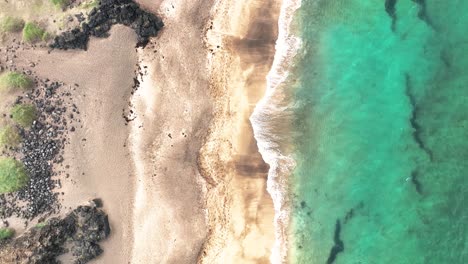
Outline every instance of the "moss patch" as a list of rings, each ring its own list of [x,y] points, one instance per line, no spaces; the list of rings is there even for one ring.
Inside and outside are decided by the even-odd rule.
[[[34,226],[37,228],[42,228],[46,226],[47,224],[47,222],[42,222],[38,223]]]
[[[17,123],[23,127],[27,127],[31,126],[34,120],[36,119],[37,115],[37,111],[34,105],[28,104],[18,104],[13,107],[11,111],[12,119]]]
[[[0,147],[14,147],[18,145],[21,141],[21,137],[18,132],[15,128],[9,125],[0,129]]]
[[[23,29],[23,40],[30,43],[33,43],[41,41],[46,40],[48,36],[47,32],[42,28],[36,24],[31,22],[27,22],[29,23],[26,23]]]
[[[5,240],[10,238],[14,236],[15,232],[14,229],[10,228],[0,228],[0,240]]]
[[[79,7],[84,9],[88,9],[93,8],[98,6],[99,2],[98,0],[87,0],[89,1],[85,1],[81,3]]]
[[[0,77],[0,91],[19,90],[17,89],[23,90],[27,90],[32,88],[34,84],[33,80],[29,77],[21,73],[15,72],[7,72],[9,73],[2,74]]]
[[[14,192],[20,189],[25,186],[28,181],[28,177],[24,166],[21,162],[15,159],[11,158],[0,158],[0,194]]]
[[[12,17],[8,16],[0,20],[0,32],[18,32],[22,30],[24,26],[24,21],[20,18]]]
[[[55,6],[63,9],[64,8],[68,5],[70,4],[70,0],[49,0],[51,1],[54,6],[55,4]]]

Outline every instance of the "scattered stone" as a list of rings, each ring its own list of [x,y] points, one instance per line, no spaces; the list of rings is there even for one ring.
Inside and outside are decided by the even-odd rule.
[[[0,211],[0,218],[3,219],[13,216],[13,215],[24,219],[31,220],[40,215],[47,215],[58,212],[60,206],[57,200],[58,193],[54,193],[54,188],[61,185],[60,180],[53,180],[52,177],[57,174],[53,171],[53,165],[62,163],[64,158],[62,154],[67,133],[70,129],[67,128],[67,122],[68,116],[66,107],[64,101],[63,93],[58,94],[63,84],[58,82],[50,82],[50,80],[40,80],[36,79],[36,87],[30,92],[23,97],[17,97],[16,102],[21,103],[27,101],[35,105],[37,110],[37,117],[29,129],[19,128],[19,133],[22,138],[22,143],[18,149],[12,149],[12,154],[17,155],[24,164],[30,178],[26,186],[16,193],[6,194],[0,195],[0,207],[4,209]]]
[[[102,199],[96,198],[91,201],[94,206],[98,208],[102,208],[103,204]]]
[[[75,16],[79,23],[80,23],[86,20],[83,13],[78,13],[80,14],[75,14]]]

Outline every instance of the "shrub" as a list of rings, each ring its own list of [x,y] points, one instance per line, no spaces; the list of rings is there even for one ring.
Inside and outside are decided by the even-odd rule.
[[[21,137],[17,131],[14,127],[8,125],[0,130],[0,146],[3,147],[14,147],[18,145],[21,141]]]
[[[14,229],[10,228],[0,228],[0,240],[5,240],[10,238],[14,236],[15,232]]]
[[[47,222],[42,222],[38,223],[34,226],[37,228],[42,228],[46,226],[47,224]]]
[[[0,158],[0,194],[14,192],[22,188],[28,181],[28,177],[24,165],[19,161],[15,159],[11,158]]]
[[[89,9],[97,7],[99,5],[99,1],[97,0],[87,0],[89,1],[85,1],[81,2],[80,7],[84,9]]]
[[[3,18],[0,22],[0,32],[16,32],[21,31],[24,25],[24,21],[20,18],[17,18],[8,16],[8,17]]]
[[[48,35],[45,30],[36,24],[31,22],[27,22],[29,23],[26,23],[23,29],[23,39],[24,41],[32,43],[40,41],[46,39]]]
[[[15,72],[9,72],[0,76],[0,90],[13,90],[18,89],[27,90],[32,88],[34,84],[33,80],[29,77],[21,73]]]
[[[13,107],[11,111],[12,119],[17,123],[23,127],[27,127],[31,126],[33,122],[36,118],[37,116],[37,112],[35,106],[30,104],[18,104]]]

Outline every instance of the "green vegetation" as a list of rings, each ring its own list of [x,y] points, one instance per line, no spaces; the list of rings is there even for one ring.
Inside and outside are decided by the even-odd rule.
[[[34,226],[37,228],[42,228],[46,226],[47,224],[47,222],[42,222],[38,223]]]
[[[27,182],[28,178],[24,165],[19,161],[15,159],[11,158],[0,158],[0,194],[14,192],[22,188]]]
[[[70,2],[70,0],[50,0],[56,7],[65,8]]]
[[[45,30],[36,24],[31,22],[27,22],[24,27],[23,30],[23,40],[27,42],[32,43],[37,42],[42,40],[42,41],[46,40],[49,35]]]
[[[17,123],[23,127],[27,127],[31,126],[33,122],[36,118],[37,116],[37,112],[35,106],[30,104],[18,104],[13,107],[11,111],[12,119]]]
[[[16,32],[21,31],[24,25],[24,21],[20,18],[12,17],[8,16],[0,20],[0,33],[5,32]]]
[[[0,228],[0,241],[8,239],[14,236],[15,232],[14,229],[10,228]]]
[[[15,72],[7,72],[9,73],[2,74],[0,77],[0,91],[18,90],[19,89],[23,90],[27,90],[32,88],[34,84],[33,80],[29,77],[21,73]]]
[[[88,0],[90,1],[85,1],[80,4],[80,7],[84,9],[88,9],[93,8],[98,6],[99,2],[98,0]]]
[[[0,129],[0,147],[14,147],[18,145],[21,141],[21,138],[19,134],[16,129],[12,126],[8,125]]]

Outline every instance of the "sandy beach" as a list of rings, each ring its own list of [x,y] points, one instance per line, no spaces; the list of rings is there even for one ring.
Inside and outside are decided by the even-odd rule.
[[[262,159],[256,144],[249,119],[256,104],[264,94],[267,75],[273,60],[280,0],[223,1],[201,0],[184,2],[140,0],[140,5],[163,18],[165,26],[145,49],[135,48],[136,35],[129,27],[113,26],[109,37],[100,39],[92,38],[87,51],[53,51],[49,54],[44,48],[22,50],[17,52],[19,66],[30,70],[39,77],[62,81],[66,84],[80,113],[77,122],[70,124],[74,130],[65,146],[63,166],[57,168],[62,187],[56,190],[65,194],[59,196],[63,213],[94,198],[102,198],[104,205],[103,210],[108,214],[112,232],[110,237],[101,244],[105,252],[91,263],[268,263],[275,238],[273,224],[274,212],[271,198],[266,189],[268,166]],[[135,90],[135,77],[139,85]]]
[[[207,235],[203,198],[201,190],[203,184],[197,168],[197,156],[212,116],[212,103],[207,92],[209,87],[206,63],[206,52],[202,41],[203,27],[209,15],[211,1],[192,1],[178,4],[164,1],[159,8],[166,26],[155,40],[153,49],[146,48],[139,54],[143,65],[147,65],[148,73],[132,100],[136,110],[136,118],[131,124],[132,153],[136,168],[136,187],[134,215],[134,242],[131,263],[195,263]]]
[[[128,108],[129,100],[137,63],[137,55],[134,49],[136,39],[133,31],[123,26],[114,26],[108,39],[93,39],[90,43],[88,51],[54,51],[48,54],[46,50],[26,50],[19,53],[19,57],[28,58],[23,62],[32,61],[37,62],[37,66],[31,69],[39,76],[56,80],[60,80],[68,84],[73,95],[73,101],[77,106],[80,112],[78,117],[81,122],[73,124],[76,131],[70,135],[69,144],[66,145],[64,156],[66,166],[60,176],[63,187],[57,191],[65,193],[60,198],[64,213],[73,208],[94,198],[101,198],[104,203],[104,209],[108,214],[112,230],[111,237],[103,243],[104,253],[96,262],[124,263],[131,251],[126,245],[132,241],[131,224],[134,174],[128,146],[129,127],[125,124],[125,120],[122,116],[123,111]],[[112,65],[112,67],[103,67],[103,65]]]
[[[134,146],[133,154],[136,158],[137,177],[134,222],[135,243],[133,249],[132,262],[139,263],[194,263],[197,258],[199,263],[268,263],[274,241],[273,218],[274,212],[271,198],[265,189],[268,165],[263,162],[256,146],[249,119],[257,101],[263,96],[266,85],[265,78],[271,66],[277,34],[276,27],[280,3],[273,1],[250,1],[245,3],[220,1],[213,4],[209,1],[199,1],[177,5],[165,0],[160,7],[166,26],[154,42],[155,50],[144,50],[140,55],[149,72],[134,98],[137,116],[132,128]],[[245,16],[245,20],[232,19]]]
[[[211,73],[212,77],[210,91],[215,102],[215,118],[210,127],[210,133],[200,155],[200,164],[204,175],[208,182],[206,206],[208,210],[208,220],[210,228],[210,235],[198,263],[268,263],[274,241],[273,219],[274,213],[271,197],[266,190],[268,166],[262,159],[256,144],[249,119],[256,104],[264,94],[266,86],[266,76],[273,60],[275,43],[277,36],[277,22],[280,5],[280,1],[256,1],[236,2],[220,1],[213,9],[214,15],[207,31],[207,43],[213,51],[210,55]]]

